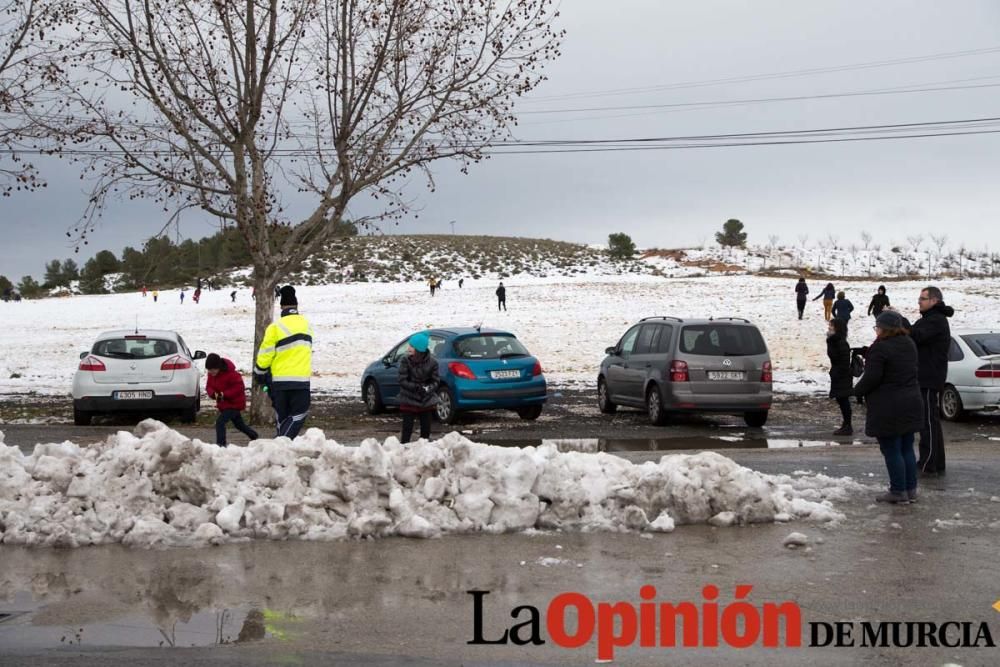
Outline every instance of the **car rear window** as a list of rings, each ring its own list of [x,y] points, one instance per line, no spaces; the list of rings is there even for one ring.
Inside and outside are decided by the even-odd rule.
[[[517,339],[509,335],[482,334],[461,338],[454,343],[456,355],[461,358],[472,359],[494,359],[523,356],[530,356],[528,352]]]
[[[765,354],[767,350],[762,337],[757,329],[751,326],[725,324],[687,325],[682,331],[680,346],[681,351],[688,354],[711,356],[748,356]]]
[[[92,354],[109,358],[132,359],[145,359],[162,357],[177,354],[178,350],[177,343],[171,340],[144,338],[136,339],[117,338],[97,341],[92,348]]]
[[[962,335],[962,338],[969,346],[978,357],[1000,354],[1000,333],[983,333],[979,334]]]

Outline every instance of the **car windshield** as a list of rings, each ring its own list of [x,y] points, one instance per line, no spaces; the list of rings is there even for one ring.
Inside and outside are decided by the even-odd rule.
[[[169,340],[145,338],[122,338],[102,340],[95,343],[92,349],[92,354],[108,358],[129,359],[145,359],[162,357],[177,354],[177,343]]]
[[[962,338],[969,346],[978,357],[982,357],[1000,354],[1000,333],[984,333],[978,334],[963,335]]]
[[[459,339],[453,344],[458,358],[473,359],[496,359],[529,356],[528,352],[518,340],[511,335],[501,334],[482,334]]]
[[[751,326],[724,324],[689,325],[683,329],[680,344],[681,351],[689,354],[711,356],[748,356],[766,354],[766,346],[758,330]]]

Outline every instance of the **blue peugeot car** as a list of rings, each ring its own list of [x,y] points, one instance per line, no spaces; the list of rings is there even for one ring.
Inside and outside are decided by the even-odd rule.
[[[441,384],[438,389],[439,402],[435,408],[440,422],[452,425],[463,411],[491,409],[510,409],[526,420],[538,419],[547,398],[546,383],[539,360],[531,355],[512,333],[488,328],[455,327],[455,328],[425,330],[429,337],[429,350],[439,362]],[[369,414],[379,414],[389,407],[398,407],[399,383],[398,377],[399,363],[407,352],[409,335],[379,359],[368,365],[362,377],[362,395]]]

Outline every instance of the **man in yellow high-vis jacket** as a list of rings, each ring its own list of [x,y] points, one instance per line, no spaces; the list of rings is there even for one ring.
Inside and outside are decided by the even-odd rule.
[[[258,379],[270,393],[277,420],[277,436],[295,437],[303,426],[310,404],[310,387],[313,332],[307,319],[298,313],[298,304],[294,287],[288,285],[279,289],[281,313],[279,320],[269,325],[256,356],[254,372]]]

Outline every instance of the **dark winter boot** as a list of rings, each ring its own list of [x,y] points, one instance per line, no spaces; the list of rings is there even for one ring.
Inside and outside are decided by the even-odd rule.
[[[916,503],[918,500],[918,493],[917,489],[906,490],[907,497],[910,503]]]
[[[876,502],[880,502],[894,504],[904,504],[909,502],[908,496],[904,493],[897,493],[890,491],[875,497]]]
[[[852,425],[846,424],[837,430],[833,432],[833,436],[853,436],[853,430]]]

